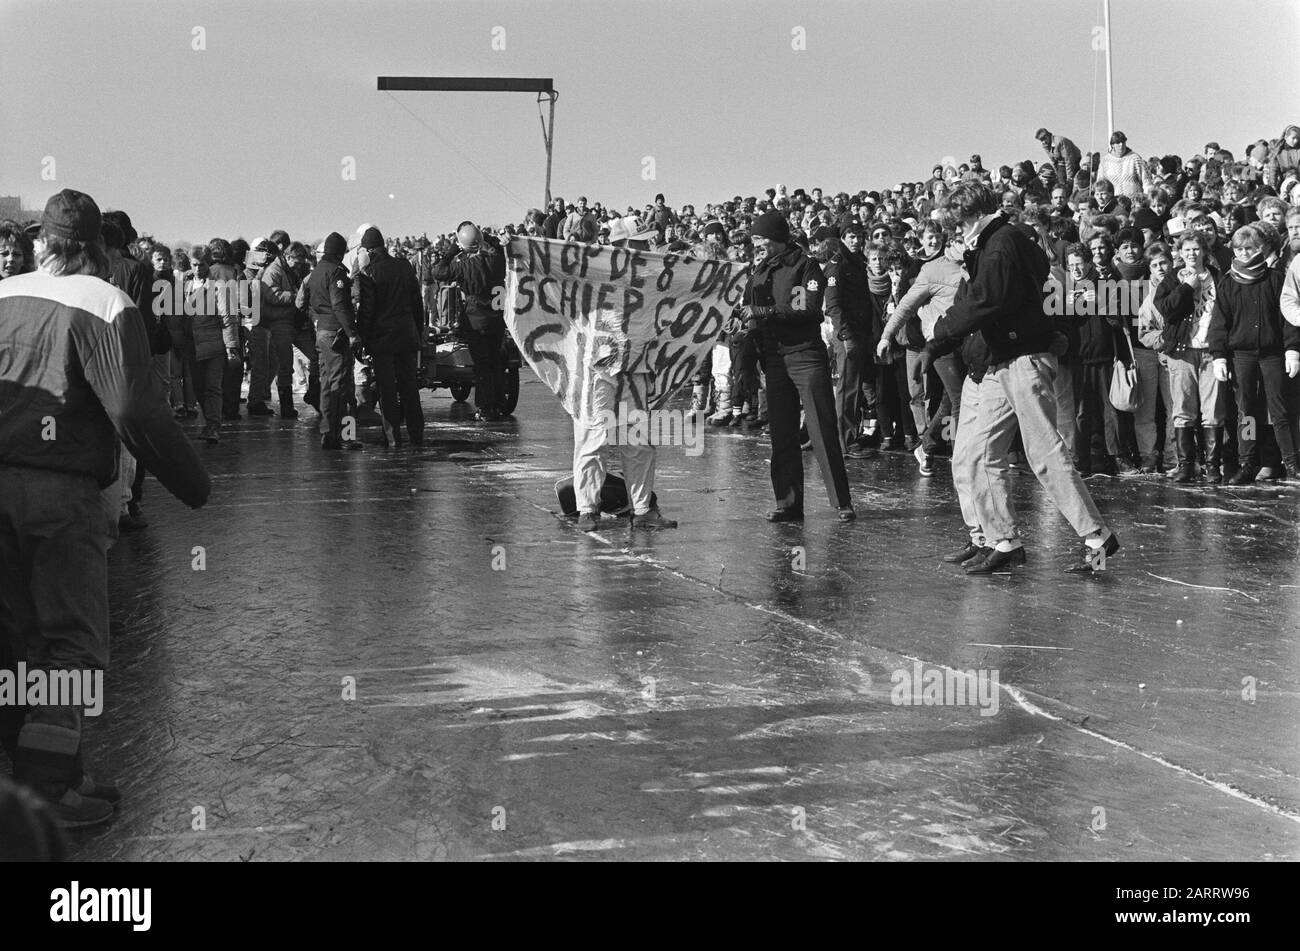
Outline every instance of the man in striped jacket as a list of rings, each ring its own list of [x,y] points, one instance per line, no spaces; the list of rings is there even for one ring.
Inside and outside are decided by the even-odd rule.
[[[80,681],[107,665],[109,628],[107,557],[109,524],[100,492],[114,482],[123,445],[173,494],[194,509],[204,505],[211,489],[208,475],[170,411],[162,383],[154,372],[144,320],[131,298],[107,282],[108,262],[101,237],[101,211],[89,196],[66,188],[48,201],[36,245],[37,271],[0,282],[0,471],[0,678],[11,678],[21,661],[29,673],[42,670],[50,683]],[[48,800],[65,826],[91,825],[111,819],[117,791],[90,779],[82,772],[81,725],[84,704],[64,695],[27,707],[0,703],[0,739],[14,763],[15,778]]]

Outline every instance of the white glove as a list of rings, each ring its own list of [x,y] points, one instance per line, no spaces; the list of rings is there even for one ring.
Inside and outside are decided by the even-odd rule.
[[[1213,362],[1213,370],[1216,381],[1223,383],[1228,382],[1229,375],[1228,368],[1228,364],[1226,358],[1216,358]]]
[[[1300,372],[1300,351],[1288,350],[1285,355],[1285,365],[1287,376],[1294,379]]]

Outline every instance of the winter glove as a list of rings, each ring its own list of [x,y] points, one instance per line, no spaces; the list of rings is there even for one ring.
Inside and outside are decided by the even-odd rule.
[[[1294,379],[1300,372],[1300,351],[1288,350],[1285,355],[1285,365],[1287,376]]]
[[[1226,358],[1216,358],[1213,362],[1213,370],[1216,381],[1223,383],[1227,383],[1229,378],[1228,364]]]

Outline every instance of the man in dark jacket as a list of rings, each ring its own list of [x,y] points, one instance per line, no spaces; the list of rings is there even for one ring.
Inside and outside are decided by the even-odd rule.
[[[461,335],[469,347],[474,362],[476,418],[483,422],[502,419],[502,402],[504,386],[504,364],[502,350],[505,334],[504,312],[505,258],[499,241],[492,235],[484,237],[472,222],[464,221],[457,228],[457,242],[434,266],[433,273],[436,280],[457,283],[464,297],[468,327],[462,328]]]
[[[771,440],[771,475],[777,508],[766,516],[772,522],[802,521],[804,513],[802,456],[799,433],[799,413],[802,406],[813,447],[831,504],[837,508],[840,521],[855,519],[837,426],[827,350],[820,333],[825,280],[820,266],[791,241],[788,223],[779,212],[769,211],[757,218],[752,231],[756,264],[747,285],[739,316],[762,334]]]
[[[967,248],[965,263],[969,279],[958,293],[948,314],[938,321],[926,352],[929,359],[955,348],[968,334],[980,331],[990,351],[989,366],[980,384],[979,403],[969,436],[970,443],[982,449],[954,462],[954,483],[963,482],[988,545],[986,558],[967,564],[967,572],[979,574],[1007,571],[1026,560],[1010,499],[1009,453],[1018,427],[1022,437],[1026,459],[1055,504],[1085,541],[1084,557],[1071,570],[1093,571],[1120,547],[1116,536],[1106,528],[1086,487],[1067,454],[1057,428],[1054,389],[1056,350],[1061,350],[1066,338],[1043,307],[1043,290],[1050,266],[1041,248],[1000,213],[996,193],[981,183],[963,182],[950,195],[947,209],[962,226]]]
[[[37,243],[43,259],[40,270],[0,281],[0,445],[0,667],[13,671],[21,661],[30,672],[101,674],[108,661],[109,621],[107,558],[109,528],[102,491],[114,484],[119,462],[119,442],[183,502],[196,509],[207,501],[211,483],[186,435],[171,417],[161,380],[155,375],[143,321],[133,301],[106,282],[108,265],[101,238],[101,214],[91,196],[65,188],[47,202]],[[35,788],[67,826],[91,825],[110,819],[119,794],[110,786],[97,784],[82,772],[82,705],[73,698],[47,696],[45,703],[27,708],[0,704],[0,740],[14,763],[14,779]]]
[[[826,315],[831,322],[840,370],[835,389],[835,399],[841,446],[846,457],[859,459],[872,453],[861,441],[860,432],[864,399],[863,390],[875,365],[872,359],[873,342],[870,337],[871,305],[867,279],[866,263],[861,251],[864,241],[863,227],[855,223],[847,225],[838,239],[831,229],[823,228],[814,234],[814,243],[828,241],[838,248],[824,269],[826,288],[824,300]]]
[[[360,297],[358,325],[374,370],[384,424],[385,445],[402,446],[401,427],[404,420],[412,447],[422,445],[424,422],[417,379],[417,362],[424,322],[420,283],[411,263],[387,254],[382,234],[372,226],[362,235],[361,246],[369,253],[369,262],[359,275]]]
[[[322,257],[298,291],[296,305],[308,314],[315,327],[320,365],[320,428],[322,449],[330,450],[363,448],[351,426],[344,433],[344,416],[348,392],[353,390],[353,350],[360,346],[351,294],[351,281],[342,259],[347,250],[346,240],[336,231],[326,238]]]

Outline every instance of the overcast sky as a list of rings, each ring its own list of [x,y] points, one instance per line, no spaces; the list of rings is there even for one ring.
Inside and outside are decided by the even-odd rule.
[[[1107,135],[1103,69],[1093,46],[1101,0],[846,0],[842,2],[495,2],[104,0],[0,0],[0,194],[17,194],[36,208],[57,188],[74,187],[130,214],[139,229],[171,241],[262,235],[279,226],[307,240],[372,221],[389,235],[450,230],[464,218],[504,224],[542,200],[545,166],[537,104],[533,94],[377,92],[377,75],[550,76],[558,89],[553,192],[638,207],[662,190],[674,206],[758,193],[775,184],[855,191],[925,177],[938,159],[981,153],[987,166],[1042,156],[1032,132],[1041,124],[1101,150]],[[1196,152],[1211,137],[1241,157],[1245,144],[1300,120],[1300,3],[1295,0],[1112,0],[1116,124],[1141,155]],[[356,180],[343,180],[345,157],[355,159]],[[504,28],[504,50],[492,49],[496,27]],[[653,157],[655,180],[643,179],[646,156]],[[806,49],[795,50],[795,28],[802,28]],[[199,26],[207,49],[194,50]]]

